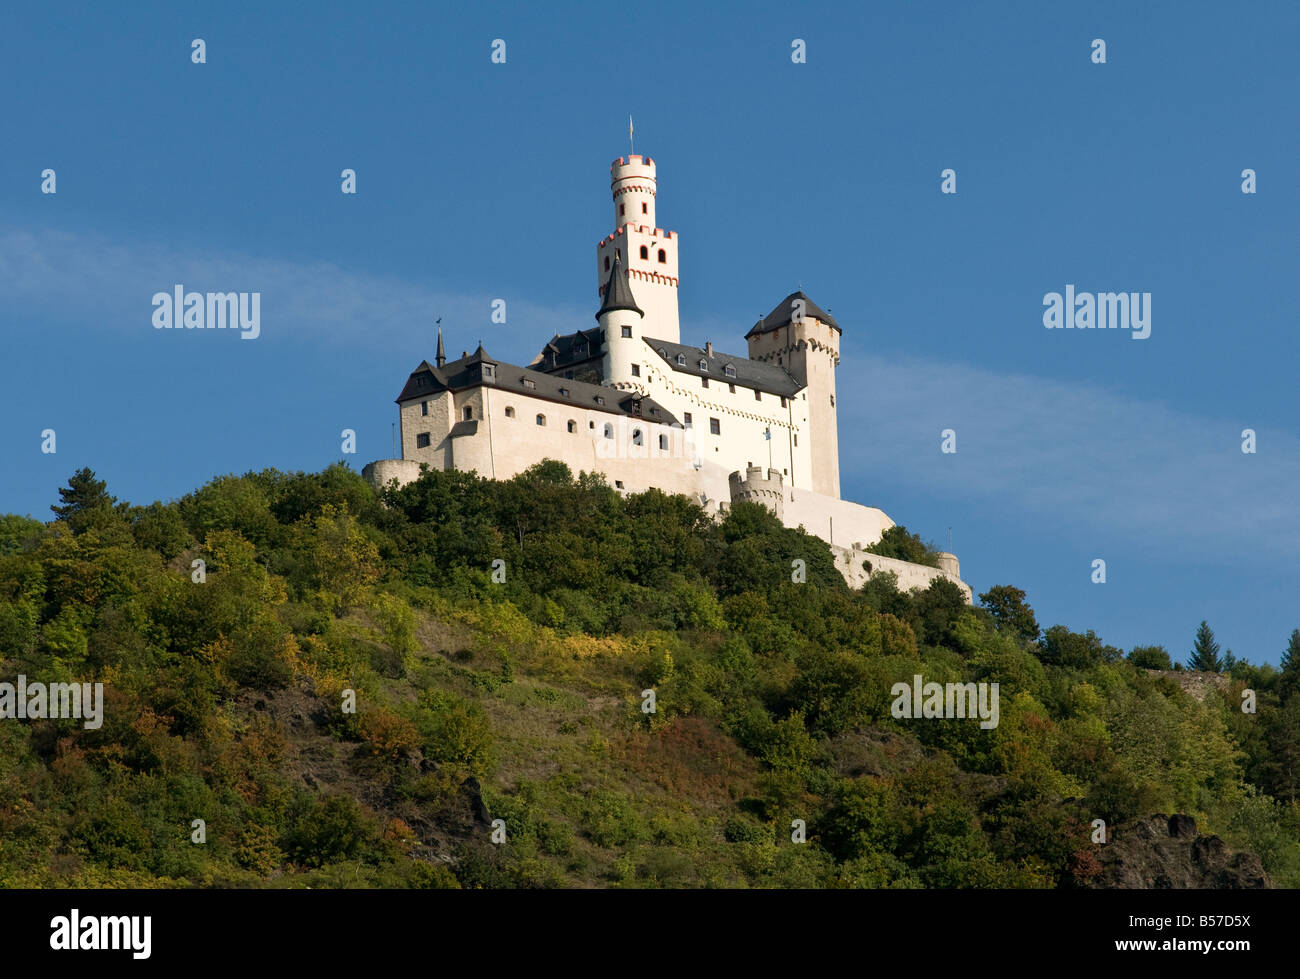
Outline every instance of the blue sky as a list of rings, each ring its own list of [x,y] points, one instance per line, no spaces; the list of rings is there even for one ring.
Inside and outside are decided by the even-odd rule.
[[[172,499],[225,471],[318,469],[340,458],[340,430],[359,433],[354,467],[390,454],[395,393],[434,346],[433,319],[441,315],[452,357],[481,341],[496,358],[526,363],[551,334],[594,324],[593,247],[613,227],[607,165],[627,150],[627,114],[636,117],[636,146],[659,163],[658,223],[680,233],[683,340],[743,353],[746,329],[799,284],[841,322],[840,433],[844,496],[873,505],[945,548],[948,534],[977,593],[1002,582],[1024,587],[1042,623],[1093,629],[1112,645],[1163,644],[1181,659],[1202,617],[1237,655],[1275,664],[1300,616],[1300,448],[1295,297],[1300,207],[1299,6],[1193,3],[883,3],[665,4],[220,4],[41,5],[0,13],[0,84],[6,108],[0,167],[0,322],[3,326],[0,510],[45,516],[71,471],[89,464],[121,499]],[[262,292],[262,336],[250,343],[226,332],[154,331],[151,297],[179,282],[192,289]],[[1043,294],[1076,289],[1152,293],[1152,336],[1042,328]],[[340,194],[342,168],[357,170],[358,195]],[[958,431],[957,454],[939,453],[941,429]],[[508,323],[490,323],[491,299],[508,300]],[[940,171],[957,171],[957,195],[940,194]],[[190,63],[191,39],[207,41],[207,64]],[[1240,452],[1242,428],[1257,430],[1258,453]],[[1241,194],[1242,169],[1257,171],[1258,194]],[[57,171],[57,195],[39,192],[43,169]],[[57,454],[39,452],[44,428],[57,430]],[[493,38],[507,41],[507,64],[490,63]],[[1090,62],[1092,39],[1106,40],[1107,64]],[[792,39],[806,40],[807,64],[791,63]],[[1107,583],[1091,583],[1093,559],[1107,561]]]

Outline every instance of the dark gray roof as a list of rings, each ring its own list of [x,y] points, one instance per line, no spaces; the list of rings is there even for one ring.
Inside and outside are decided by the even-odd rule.
[[[672,370],[738,385],[790,398],[803,388],[783,367],[716,351],[710,357],[705,349],[644,337],[643,342],[661,356]],[[734,369],[735,375],[730,377],[726,372],[728,365]],[[701,370],[700,361],[706,361],[707,370]],[[685,358],[685,364],[678,364],[679,355]]]
[[[480,345],[473,355],[467,355],[438,369],[424,361],[413,371],[397,399],[398,405],[448,391],[455,392],[481,386],[492,386],[500,390],[576,407],[640,417],[652,422],[671,425],[679,423],[675,416],[653,399],[613,388],[560,377],[523,367],[493,360]]]
[[[639,316],[644,317],[644,313],[636,304],[626,272],[622,267],[618,251],[616,250],[611,272],[605,288],[602,304],[596,316],[597,320],[606,313],[617,310],[626,310],[636,312]]]
[[[593,360],[602,360],[604,349],[604,331],[598,327],[565,335],[555,335],[532,362],[529,367],[550,372]]]
[[[752,336],[773,330],[791,323],[794,315],[794,303],[797,298],[803,300],[804,305],[803,312],[805,316],[814,318],[831,326],[838,331],[842,331],[834,317],[822,309],[800,290],[792,293],[779,303],[769,314],[758,321],[746,335],[746,339]]]

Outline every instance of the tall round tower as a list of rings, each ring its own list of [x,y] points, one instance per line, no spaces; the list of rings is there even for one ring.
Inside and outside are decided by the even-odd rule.
[[[614,261],[621,261],[644,313],[643,336],[675,343],[680,342],[677,294],[678,280],[678,235],[656,226],[657,175],[655,162],[649,157],[631,155],[614,161],[610,168],[615,230],[599,242],[597,250],[597,276],[598,294],[603,297]],[[630,377],[613,377],[612,381],[630,381]]]

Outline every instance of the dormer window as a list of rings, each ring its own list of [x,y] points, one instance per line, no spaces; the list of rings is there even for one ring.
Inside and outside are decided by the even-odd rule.
[[[606,402],[605,401],[604,397],[600,396],[596,396],[595,401],[597,405],[604,406]]]
[[[701,359],[699,362],[699,367],[700,371],[704,372],[708,372],[708,363],[706,359]]]
[[[532,390],[536,388],[536,384],[535,381],[529,378],[523,378],[523,386],[527,389]]]
[[[736,370],[733,365],[728,364],[724,368],[724,374],[728,377],[736,377],[737,375]]]
[[[676,357],[678,366],[686,366],[686,358],[684,354],[680,354]]]
[[[565,388],[566,387],[562,387],[558,390],[561,396],[568,397],[570,393],[569,389]]]

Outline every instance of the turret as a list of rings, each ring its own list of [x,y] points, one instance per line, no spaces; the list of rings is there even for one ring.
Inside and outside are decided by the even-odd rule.
[[[617,383],[624,387],[640,385],[633,373],[632,364],[642,360],[640,353],[645,349],[640,338],[645,313],[638,305],[620,258],[616,253],[605,287],[602,291],[602,304],[596,316],[605,336],[602,374],[607,383]]]
[[[601,293],[615,261],[621,261],[636,290],[644,316],[645,336],[680,343],[677,295],[678,279],[678,236],[656,226],[657,175],[652,158],[632,155],[611,163],[611,190],[614,207],[614,230],[597,245],[597,282]],[[630,377],[620,377],[612,380],[631,381]]]

